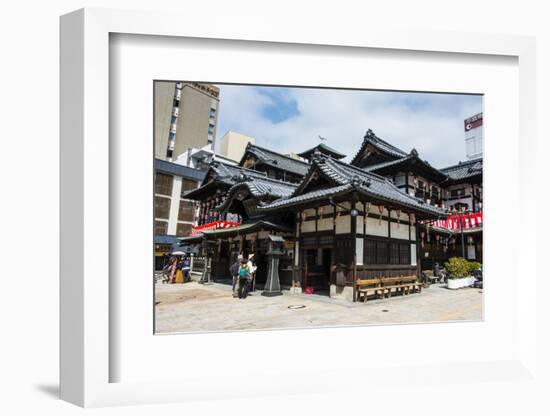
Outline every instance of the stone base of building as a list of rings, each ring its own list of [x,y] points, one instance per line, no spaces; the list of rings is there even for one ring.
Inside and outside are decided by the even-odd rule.
[[[353,302],[353,288],[350,286],[339,286],[332,284],[330,286],[330,296],[331,298],[342,299],[347,300],[345,301]]]

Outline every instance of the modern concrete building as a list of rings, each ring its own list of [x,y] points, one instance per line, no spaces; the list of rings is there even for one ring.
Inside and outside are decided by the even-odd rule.
[[[205,170],[209,169],[211,162],[216,161],[231,165],[237,165],[238,162],[227,157],[221,155],[212,151],[209,145],[207,145],[200,149],[194,148],[189,149],[177,157],[174,163],[184,166],[190,167],[194,169]]]
[[[155,263],[157,269],[162,267],[165,254],[171,251],[173,244],[177,242],[176,238],[189,235],[192,228],[196,223],[198,212],[194,201],[182,198],[182,194],[197,187],[204,177],[205,172],[162,160],[156,158],[155,163],[154,227]]]
[[[219,97],[219,88],[213,85],[188,82],[154,81],[154,122],[155,158],[170,161],[174,160],[181,154],[191,148],[201,148],[209,144],[214,150],[218,115]]]
[[[220,140],[220,154],[228,158],[236,161],[240,161],[245,151],[248,144],[249,143],[255,144],[255,138],[236,132],[229,130]]]

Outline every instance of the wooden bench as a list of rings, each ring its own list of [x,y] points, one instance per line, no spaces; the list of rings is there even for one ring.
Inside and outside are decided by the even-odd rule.
[[[374,292],[376,295],[380,289],[380,278],[374,278],[372,279],[360,279],[356,281],[356,285],[357,301],[359,301],[362,294],[363,298],[363,302],[367,302],[367,297],[369,292]]]
[[[367,301],[368,292],[373,292],[374,294],[383,298],[387,297],[391,297],[392,291],[393,289],[395,294],[399,293],[402,295],[411,293],[411,288],[414,293],[416,291],[421,292],[422,287],[422,283],[419,283],[416,276],[402,276],[398,277],[388,277],[368,279],[359,279],[356,283],[357,300],[360,300],[362,294],[363,302]]]
[[[411,288],[414,292],[416,290],[421,291],[422,285],[421,283],[417,281],[417,276],[401,276],[399,277],[395,277],[381,278],[381,289],[382,297],[385,297],[387,292],[388,297],[391,297],[392,289],[396,289],[394,293],[404,294],[408,295],[411,291]]]

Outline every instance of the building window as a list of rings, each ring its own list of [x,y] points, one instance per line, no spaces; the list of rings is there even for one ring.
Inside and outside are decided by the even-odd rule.
[[[401,264],[410,264],[410,244],[406,243],[400,243],[399,248],[399,257],[400,261],[398,262]]]
[[[155,229],[154,231],[155,235],[166,235],[167,233],[168,223],[164,221],[155,221]]]
[[[158,194],[171,196],[172,192],[173,182],[173,176],[157,172],[155,175],[155,193]]]
[[[390,264],[400,264],[399,249],[399,244],[391,241],[390,246]]]
[[[377,249],[376,245],[377,241],[375,240],[366,239],[365,241],[364,250],[364,259],[366,264],[378,264],[377,261],[376,254],[377,256]]]
[[[155,218],[160,218],[167,219],[169,218],[170,206],[170,202],[171,202],[170,198],[160,197],[155,197]]]
[[[182,191],[187,191],[192,190],[197,188],[197,182],[183,178],[182,179]]]
[[[182,221],[193,222],[194,220],[195,210],[193,202],[186,200],[181,200],[180,202],[178,214],[178,221]]]
[[[213,124],[209,124],[208,130],[208,134],[211,135],[213,135],[214,130],[215,126]]]
[[[185,236],[187,236],[191,234],[192,226],[191,224],[186,224],[178,223],[177,228],[176,235],[180,237]]]

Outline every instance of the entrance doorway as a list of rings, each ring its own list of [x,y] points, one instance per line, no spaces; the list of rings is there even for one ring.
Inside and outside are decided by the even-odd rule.
[[[304,267],[303,286],[305,288],[312,288],[314,293],[328,295],[330,292],[330,282],[332,258],[332,248],[317,247],[303,250]]]

